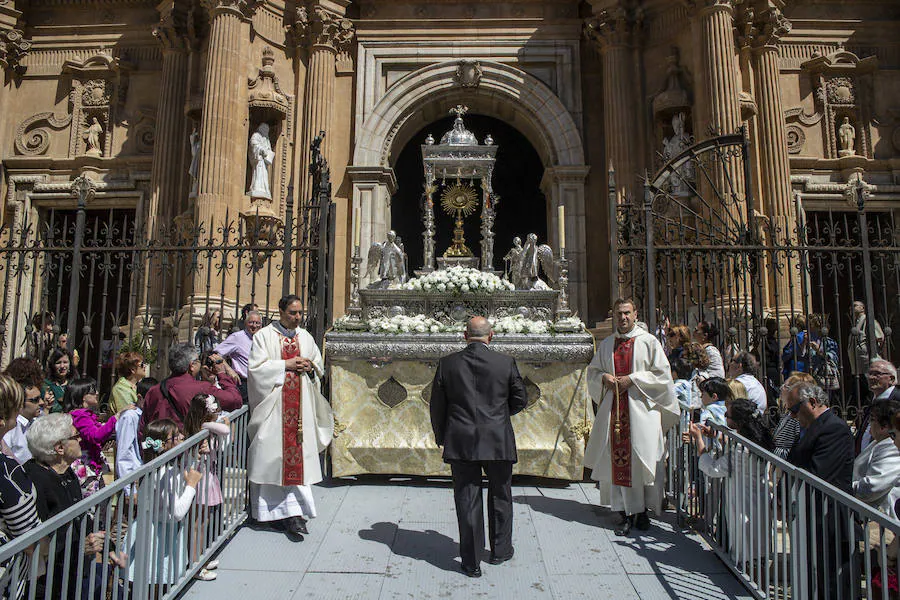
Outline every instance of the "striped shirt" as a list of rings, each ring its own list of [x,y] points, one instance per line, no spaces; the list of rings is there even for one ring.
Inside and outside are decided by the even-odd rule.
[[[2,521],[2,534],[6,537],[5,542],[26,532],[40,524],[36,508],[36,489],[20,464],[15,460],[4,455],[0,455],[0,517]]]

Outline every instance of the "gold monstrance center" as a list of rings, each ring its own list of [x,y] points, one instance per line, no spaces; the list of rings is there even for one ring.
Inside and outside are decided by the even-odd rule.
[[[463,226],[464,218],[472,214],[477,207],[478,196],[474,188],[469,185],[457,183],[445,189],[441,196],[441,207],[449,215],[455,217],[452,245],[442,254],[445,258],[468,257],[475,256],[465,243]]]

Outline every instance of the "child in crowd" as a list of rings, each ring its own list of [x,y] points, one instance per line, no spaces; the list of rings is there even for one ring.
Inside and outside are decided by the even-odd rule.
[[[210,431],[210,437],[201,444],[200,449],[201,460],[207,463],[204,475],[199,487],[200,492],[196,503],[201,507],[199,520],[193,537],[192,558],[196,560],[204,550],[207,525],[219,523],[220,509],[223,498],[218,472],[218,457],[221,438],[227,438],[230,433],[230,423],[227,416],[220,417],[220,408],[214,396],[205,394],[198,394],[193,397],[184,421],[185,436],[190,437],[204,429]],[[218,560],[212,560],[196,575],[199,580],[210,581],[216,579],[215,570],[218,566]]]
[[[731,389],[725,379],[718,377],[710,377],[699,384],[703,408],[700,414],[699,422],[707,426],[714,424],[721,426],[727,426],[725,414],[726,412],[726,403],[732,399]]]
[[[159,585],[165,587],[174,583],[180,578],[188,562],[187,543],[182,521],[189,512],[196,495],[197,486],[203,476],[193,465],[183,471],[175,465],[161,466],[157,474],[157,493],[156,504],[149,513],[154,516],[148,527],[150,558],[143,556],[139,559],[145,561],[149,570],[148,579],[154,586]],[[147,463],[175,447],[184,440],[184,435],[180,433],[175,422],[169,419],[160,419],[150,423],[145,427],[144,440],[141,445],[143,452],[143,461]],[[136,547],[133,533],[141,529],[136,520],[128,529],[129,579],[133,581],[136,567],[135,562],[141,549]]]
[[[114,437],[117,420],[117,416],[110,417],[105,423],[101,423],[98,416],[99,396],[95,381],[89,378],[75,379],[67,386],[63,398],[63,409],[72,416],[73,423],[79,434],[81,441],[82,457],[74,462],[72,466],[81,483],[83,496],[86,497],[103,487],[103,474],[109,471],[109,467],[102,453],[103,446]],[[130,404],[122,412],[133,408]]]

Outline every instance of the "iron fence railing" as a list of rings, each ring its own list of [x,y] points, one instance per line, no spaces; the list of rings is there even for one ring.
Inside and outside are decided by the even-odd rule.
[[[216,444],[210,444],[211,452],[200,454],[200,446],[210,436],[205,429],[128,476],[118,480],[46,521],[38,527],[0,547],[0,589],[7,591],[8,597],[53,600],[64,598],[142,600],[175,597],[247,517],[247,429],[249,410],[244,407],[230,414],[232,434]],[[184,490],[183,472],[192,466],[205,475],[197,487],[196,495],[187,514],[180,520],[174,512],[175,497]],[[222,503],[215,508],[207,505],[209,475],[217,476],[222,492]],[[102,549],[85,553],[85,541],[99,534],[103,536]],[[125,554],[124,567],[113,564],[109,559],[111,555]]]
[[[71,189],[75,204],[69,209],[57,205],[18,211],[0,229],[0,368],[16,357],[28,355],[44,362],[66,335],[66,349],[80,360],[77,373],[95,378],[106,392],[115,381],[113,361],[122,350],[136,350],[144,355],[157,377],[165,375],[166,349],[174,342],[217,342],[242,327],[242,307],[256,304],[265,319],[277,314],[277,301],[287,293],[298,294],[305,311],[305,326],[320,343],[331,320],[330,283],[333,269],[334,213],[327,162],[316,153],[311,170],[313,196],[295,207],[291,184],[284,207],[276,211],[259,209],[238,213],[225,211],[200,218],[193,207],[179,215],[141,215],[130,209],[96,208],[94,184],[85,175],[74,180]]]
[[[889,580],[896,587],[897,563],[897,538],[900,534],[900,522],[756,445],[731,430],[715,426],[717,450],[706,455],[702,463],[692,444],[682,444],[680,426],[669,432],[668,443],[670,461],[668,495],[677,510],[679,523],[699,532],[723,561],[738,575],[757,598],[779,600],[890,599],[898,595],[889,589]]]
[[[646,178],[643,201],[616,205],[616,184],[611,176],[609,199],[616,228],[611,245],[618,294],[638,298],[643,321],[657,334],[678,323],[692,327],[702,319],[714,324],[721,334],[715,342],[726,361],[740,350],[752,350],[761,362],[760,379],[769,379],[771,404],[787,371],[810,371],[830,393],[832,406],[850,420],[856,415],[867,394],[865,374],[869,359],[879,356],[890,359],[900,338],[900,229],[892,213],[873,207],[867,186],[861,181],[847,189],[848,204],[824,210],[807,210],[798,194],[787,206],[760,208],[751,193],[748,144],[744,135],[736,134],[707,139],[667,162],[657,174]],[[854,301],[862,302],[867,316],[860,331],[858,317],[850,312]]]

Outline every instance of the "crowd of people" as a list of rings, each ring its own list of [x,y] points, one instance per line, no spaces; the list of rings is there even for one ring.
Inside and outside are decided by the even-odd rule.
[[[861,407],[853,423],[846,420],[847,415],[834,410],[841,382],[839,344],[827,335],[824,316],[813,314],[806,320],[794,317],[789,342],[779,349],[774,319],[767,323],[768,334],[750,352],[734,351],[724,366],[720,351],[712,344],[717,338],[716,326],[700,321],[689,339],[685,325],[666,326],[659,333],[665,337],[675,391],[682,413],[682,441],[694,447],[703,479],[707,482],[741,472],[746,479],[738,487],[745,495],[746,513],[732,515],[727,527],[746,527],[744,534],[730,536],[745,543],[741,556],[754,557],[753,549],[746,545],[750,538],[750,512],[761,516],[766,502],[770,503],[772,516],[779,514],[776,500],[762,482],[762,472],[749,469],[750,452],[742,448],[738,456],[726,454],[714,426],[733,430],[753,443],[897,520],[900,509],[900,437],[894,434],[900,427],[900,389],[895,365],[879,357],[870,358],[870,348],[865,338],[865,312],[861,302],[853,303],[854,324],[848,342],[848,353],[853,367],[846,383],[856,389],[851,395]],[[828,540],[841,539],[844,546],[848,546],[849,532],[835,530],[833,520],[817,520],[809,529],[817,560],[819,585],[834,591],[851,583],[837,580],[837,567],[851,559],[847,550],[829,554]],[[891,531],[885,530],[890,590],[897,591],[897,541]],[[867,534],[872,548],[879,548],[881,534],[875,524]],[[879,324],[875,323],[876,348],[880,348],[884,338]],[[877,573],[872,585],[880,595],[881,575]],[[759,357],[767,364],[760,370]],[[688,485],[703,485],[695,480]]]
[[[184,471],[165,466],[159,474],[156,522],[147,524],[157,552],[150,568],[155,589],[162,593],[201,552],[207,524],[213,520],[224,499],[218,475],[219,456],[232,431],[228,414],[242,406],[246,399],[248,363],[252,338],[263,322],[254,305],[247,305],[242,313],[241,330],[213,344],[219,332],[205,326],[200,346],[191,343],[175,344],[167,352],[168,375],[160,381],[151,377],[144,356],[133,351],[120,352],[115,360],[116,380],[102,399],[97,381],[79,372],[77,354],[68,347],[64,334],[53,334],[53,313],[46,312],[35,315],[35,335],[25,356],[12,359],[0,377],[0,543],[5,543],[94,494],[115,479],[125,478],[202,429],[211,432],[198,448],[195,465]],[[65,581],[71,594],[80,585],[83,598],[100,598],[102,569],[77,569],[72,561],[80,557],[85,563],[106,560],[115,568],[121,581],[135,580],[135,526],[116,533],[113,541],[100,526],[105,516],[94,511],[84,515],[87,538],[55,543],[56,557],[43,556],[49,571],[37,580],[37,596],[59,597]],[[123,502],[103,506],[103,510],[129,511],[121,520],[127,523],[137,515],[136,485],[131,487]],[[180,524],[193,506],[202,507],[203,521],[189,529]],[[217,560],[208,562],[195,577],[202,580],[216,579]],[[179,523],[174,536],[161,521]],[[115,549],[99,558],[104,547]]]

